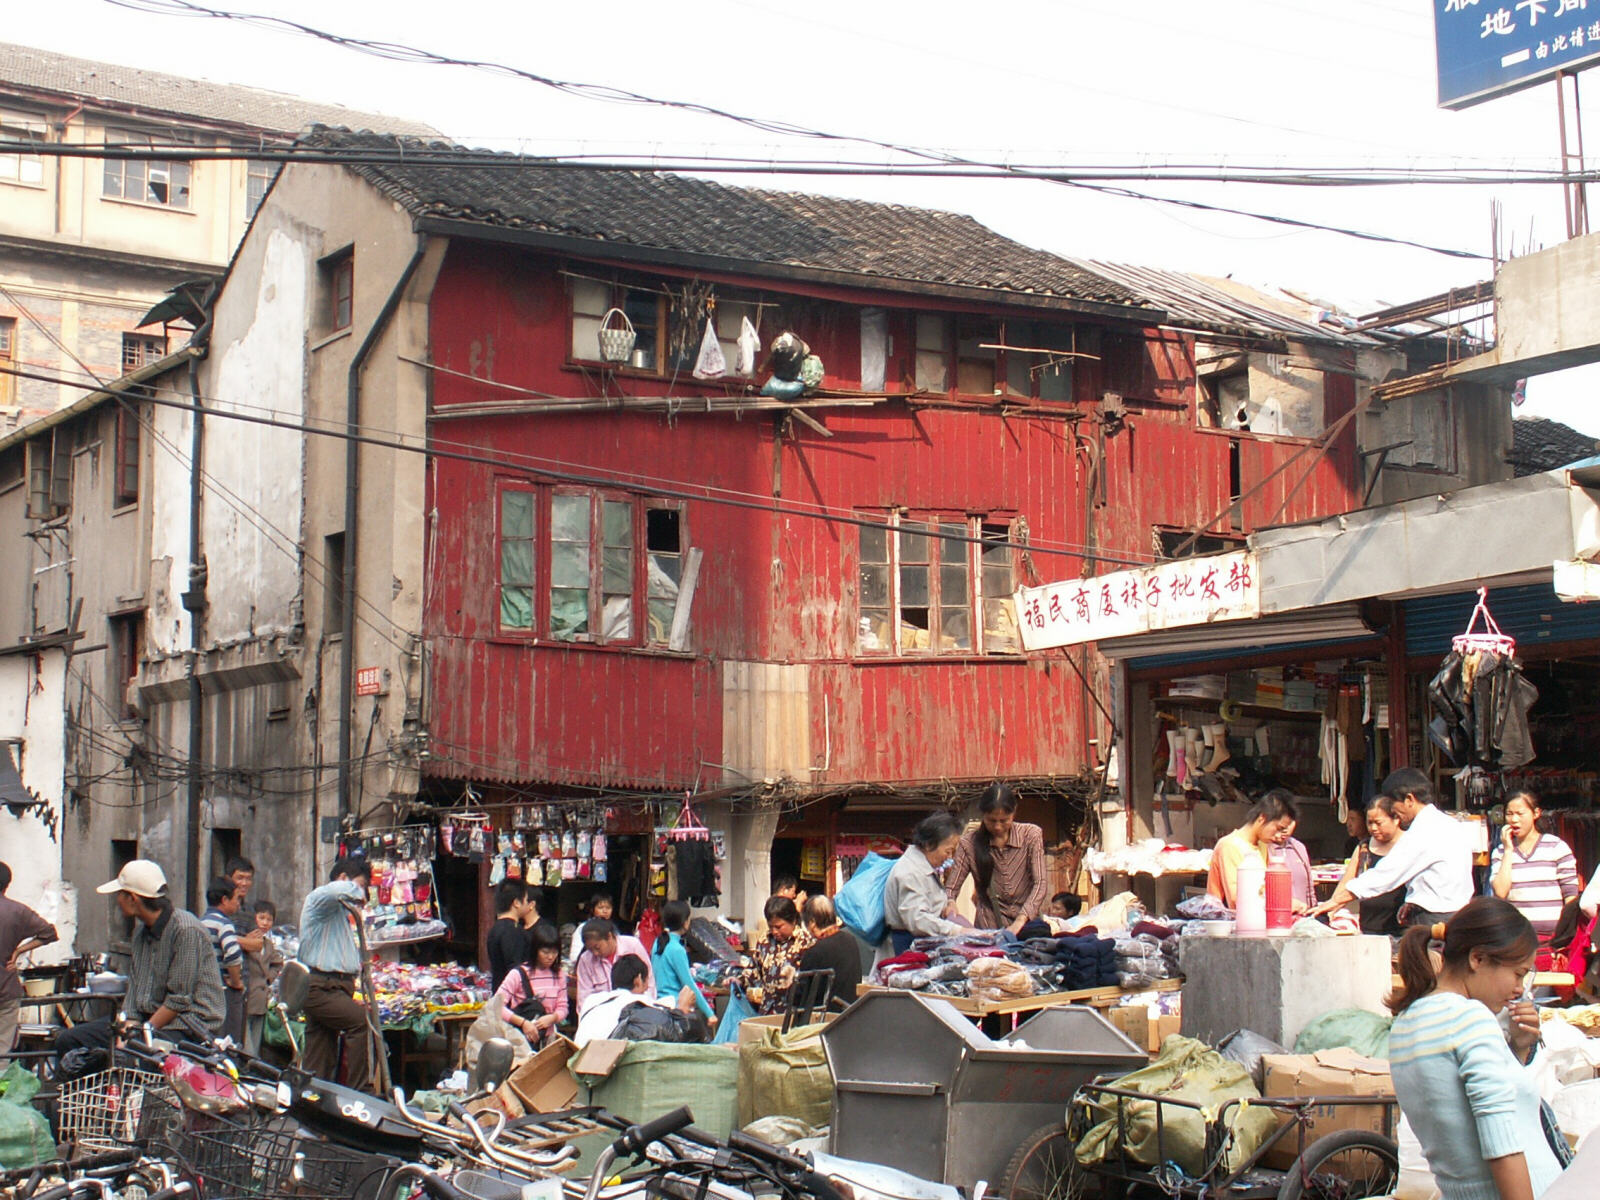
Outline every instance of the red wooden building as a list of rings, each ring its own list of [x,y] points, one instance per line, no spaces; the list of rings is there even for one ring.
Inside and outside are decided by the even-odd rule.
[[[1007,241],[963,215],[732,187],[665,175],[383,165],[356,171],[403,206],[425,237],[449,240],[427,300],[430,462],[423,635],[432,657],[425,790],[517,804],[607,804],[614,833],[661,823],[639,800],[701,794],[700,815],[727,837],[732,912],[751,912],[767,891],[766,867],[815,879],[833,857],[852,858],[874,835],[901,834],[931,805],[968,800],[995,778],[1018,784],[1058,845],[1078,829],[1104,729],[1085,690],[1105,685],[1092,657],[1021,653],[1010,596],[1018,585],[1153,562],[1174,531],[1210,522],[1237,500],[1225,530],[1346,510],[1358,501],[1353,432],[1311,457],[1305,439],[1201,428],[1193,334],[1162,329],[1164,310],[1095,270]],[[785,331],[805,340],[823,375],[798,403],[763,397],[769,346]],[[636,332],[626,361],[606,362],[599,334],[623,321]],[[1329,374],[1324,421],[1339,418],[1355,400],[1350,378]],[[721,378],[694,377],[708,323],[727,363]],[[1254,488],[1293,455],[1305,459],[1306,479],[1291,475]],[[760,342],[741,362],[740,334]]]

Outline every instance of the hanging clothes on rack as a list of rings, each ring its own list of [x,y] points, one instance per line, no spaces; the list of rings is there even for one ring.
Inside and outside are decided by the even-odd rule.
[[[668,833],[668,893],[671,898],[684,900],[694,907],[715,907],[721,894],[710,830],[700,822],[686,796],[677,822]]]
[[[1453,639],[1452,648],[1428,688],[1428,697],[1435,714],[1428,728],[1429,737],[1456,766],[1478,765],[1498,770],[1519,767],[1535,758],[1528,716],[1540,693],[1525,677],[1515,654],[1515,641],[1502,633],[1486,607],[1486,589],[1479,588],[1478,601],[1465,632]],[[1485,628],[1477,628],[1481,617]]]

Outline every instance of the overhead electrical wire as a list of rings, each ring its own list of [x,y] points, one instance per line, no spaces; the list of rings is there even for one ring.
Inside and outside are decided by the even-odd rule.
[[[1146,164],[978,163],[901,163],[691,154],[570,153],[537,155],[467,148],[391,135],[362,134],[368,138],[391,139],[387,145],[325,147],[315,141],[286,145],[196,147],[182,144],[56,143],[0,138],[0,153],[47,158],[123,161],[295,163],[519,170],[528,168],[620,173],[666,170],[708,174],[796,175],[1037,181],[1061,183],[1133,181],[1325,188],[1550,185],[1600,182],[1600,169],[1565,170],[1558,165],[1519,167],[1509,163],[1492,167],[1370,165],[1341,167],[1259,164],[1231,166],[1211,162]]]
[[[1033,178],[1013,171],[1005,164],[980,162],[957,155],[859,135],[835,133],[785,121],[750,116],[701,102],[663,99],[619,87],[565,80],[506,64],[486,60],[458,58],[403,43],[345,36],[282,17],[212,8],[187,0],[104,0],[114,6],[149,14],[222,20],[309,37],[356,52],[396,62],[465,68],[525,80],[578,98],[629,105],[656,107],[720,119],[773,135],[869,146],[918,159],[951,166],[984,167],[1020,178]],[[1042,180],[1106,195],[1259,220],[1312,231],[1329,232],[1356,239],[1420,249],[1450,257],[1490,261],[1491,255],[1433,245],[1405,238],[1199,201],[1147,193],[1121,186],[1064,178]]]
[[[859,512],[751,493],[687,483],[651,481],[651,477],[622,475],[579,464],[552,466],[552,460],[497,451],[493,455],[469,450],[445,450],[437,440],[421,445],[349,431],[349,427],[323,428],[312,424],[214,407],[229,402],[216,400],[200,405],[144,394],[139,402],[301,433],[346,440],[391,450],[494,467],[515,467],[557,482],[598,487],[619,487],[645,494],[873,529],[893,529],[886,521],[863,516]],[[1001,542],[986,537],[939,533],[935,536],[951,541],[993,547],[1004,544],[1015,550],[1049,556],[1096,559],[1128,566],[1148,566],[1153,559],[1128,557],[1085,545],[1051,541]],[[0,373],[78,388],[88,393],[104,389],[69,379],[0,366]]]

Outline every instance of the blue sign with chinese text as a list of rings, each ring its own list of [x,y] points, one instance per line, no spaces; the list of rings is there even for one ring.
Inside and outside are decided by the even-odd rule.
[[[1600,0],[1434,0],[1438,73],[1439,106],[1456,110],[1524,88],[1564,71],[1574,70],[1600,60]]]

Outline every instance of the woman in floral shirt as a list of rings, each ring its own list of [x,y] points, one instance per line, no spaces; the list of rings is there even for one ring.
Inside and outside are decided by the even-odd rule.
[[[751,950],[754,967],[747,990],[747,997],[762,1015],[781,1011],[797,971],[801,954],[813,944],[813,938],[800,924],[798,911],[792,898],[773,896],[764,905],[764,916],[768,926],[768,935]]]

